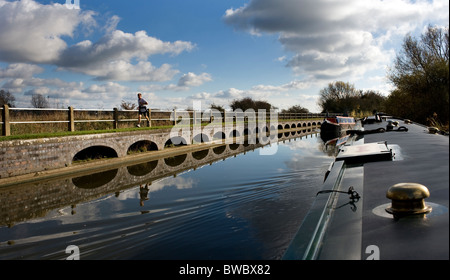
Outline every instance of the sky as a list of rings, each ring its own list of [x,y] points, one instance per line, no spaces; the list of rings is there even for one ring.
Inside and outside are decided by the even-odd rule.
[[[0,88],[15,95],[15,107],[26,108],[32,107],[30,101],[33,94],[40,94],[47,98],[51,107],[73,107],[83,109],[110,109],[120,106],[121,102],[137,103],[137,93],[141,91],[150,108],[165,110],[195,108],[208,109],[212,103],[229,109],[231,101],[247,97],[265,101],[282,110],[298,104],[312,112],[320,112],[317,102],[319,91],[335,81],[349,82],[360,90],[373,90],[387,96],[393,88],[386,78],[388,68],[392,65],[406,35],[410,34],[418,38],[429,25],[444,27],[449,26],[449,0],[133,0],[129,1],[119,0],[22,0],[18,1],[0,0]]]

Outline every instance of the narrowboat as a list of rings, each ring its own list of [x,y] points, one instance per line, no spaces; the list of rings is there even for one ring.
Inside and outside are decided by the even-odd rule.
[[[448,134],[441,135],[428,127],[397,118],[364,125],[364,130],[373,132],[360,135],[351,134],[345,145],[340,146],[335,161],[331,163],[322,186],[313,204],[284,255],[283,260],[311,259],[316,260],[449,260],[449,139]],[[405,129],[388,129],[392,122],[404,122]]]
[[[356,120],[352,117],[337,116],[333,117],[329,117],[325,118],[321,126],[321,136],[330,139],[341,136],[341,135],[345,135],[347,130],[353,130],[356,124]]]

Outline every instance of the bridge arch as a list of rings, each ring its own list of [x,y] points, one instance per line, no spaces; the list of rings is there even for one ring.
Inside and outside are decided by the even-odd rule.
[[[116,178],[118,171],[118,169],[111,169],[113,170],[109,170],[97,173],[81,176],[72,178],[72,182],[76,187],[84,189],[94,189],[104,185],[112,181]]]
[[[180,155],[169,157],[164,158],[164,161],[167,166],[171,167],[175,167],[180,165],[183,164],[187,157],[187,154],[184,154]]]
[[[219,140],[220,139],[226,139],[226,136],[224,132],[220,131],[216,132],[213,136],[213,139]]]
[[[213,151],[216,155],[220,155],[221,154],[225,151],[227,146],[226,145],[222,145],[222,146],[215,147],[214,146]]]
[[[156,143],[152,141],[148,140],[141,140],[134,143],[128,147],[127,154],[135,153],[136,152],[140,152],[157,151],[158,149],[158,147]]]
[[[238,149],[240,145],[241,144],[234,143],[233,144],[229,144],[229,149],[233,151]]]
[[[90,160],[95,159],[99,159],[107,157],[108,158],[113,158],[118,157],[118,154],[115,149],[112,148],[107,146],[101,145],[96,145],[92,146],[89,146],[75,153],[72,157],[72,162],[77,161]]]
[[[197,160],[201,160],[208,156],[209,152],[209,149],[205,149],[203,150],[192,152],[192,157]]]
[[[187,145],[187,140],[180,136],[175,136],[170,138],[165,142],[164,147],[165,148],[175,146],[180,146]]]
[[[240,135],[239,131],[235,129],[236,130],[232,130],[229,136],[230,137],[239,137]]]
[[[130,166],[127,166],[127,170],[129,174],[135,176],[139,177],[144,176],[148,174],[154,170],[158,165],[158,160],[155,160]]]
[[[202,143],[209,142],[209,138],[206,134],[202,133],[201,133],[197,134],[197,135],[193,137],[193,143]]]

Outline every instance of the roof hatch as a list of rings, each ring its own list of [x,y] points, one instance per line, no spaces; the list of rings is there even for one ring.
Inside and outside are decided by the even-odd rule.
[[[343,160],[347,163],[363,163],[368,162],[379,161],[392,160],[392,150],[388,146],[386,142],[380,142],[376,143],[371,143],[360,145],[346,146],[342,146],[339,151],[336,161]]]

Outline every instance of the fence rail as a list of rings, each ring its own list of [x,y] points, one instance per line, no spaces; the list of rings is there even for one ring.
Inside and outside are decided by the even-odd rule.
[[[29,133],[35,133],[34,128],[38,125],[63,125],[58,127],[48,127],[48,132],[65,131],[76,131],[76,124],[81,127],[77,130],[113,129],[129,127],[134,127],[138,119],[138,110],[99,109],[75,109],[71,106],[66,109],[32,108],[14,108],[4,105],[0,110],[2,111],[0,124],[2,128],[1,136],[8,136],[12,135],[12,130],[14,135]],[[170,125],[175,125],[179,117],[187,118],[195,123],[200,119],[201,122],[212,122],[215,117],[219,117],[212,111],[196,111],[176,110],[168,111],[156,109],[148,109],[149,123],[143,116],[142,120],[147,123],[147,126]],[[278,120],[287,120],[310,119],[324,118],[327,115],[316,113],[277,113]],[[225,111],[220,114],[221,120],[228,120],[227,118],[236,116],[234,112],[229,112]],[[92,124],[95,123],[108,123],[100,128],[89,128],[83,127],[83,124]],[[22,125],[31,125],[21,130],[17,129],[10,129],[14,126],[19,126]],[[266,118],[268,121],[271,115],[268,111]],[[259,112],[255,112],[257,120]],[[68,125],[64,128],[64,124]]]

